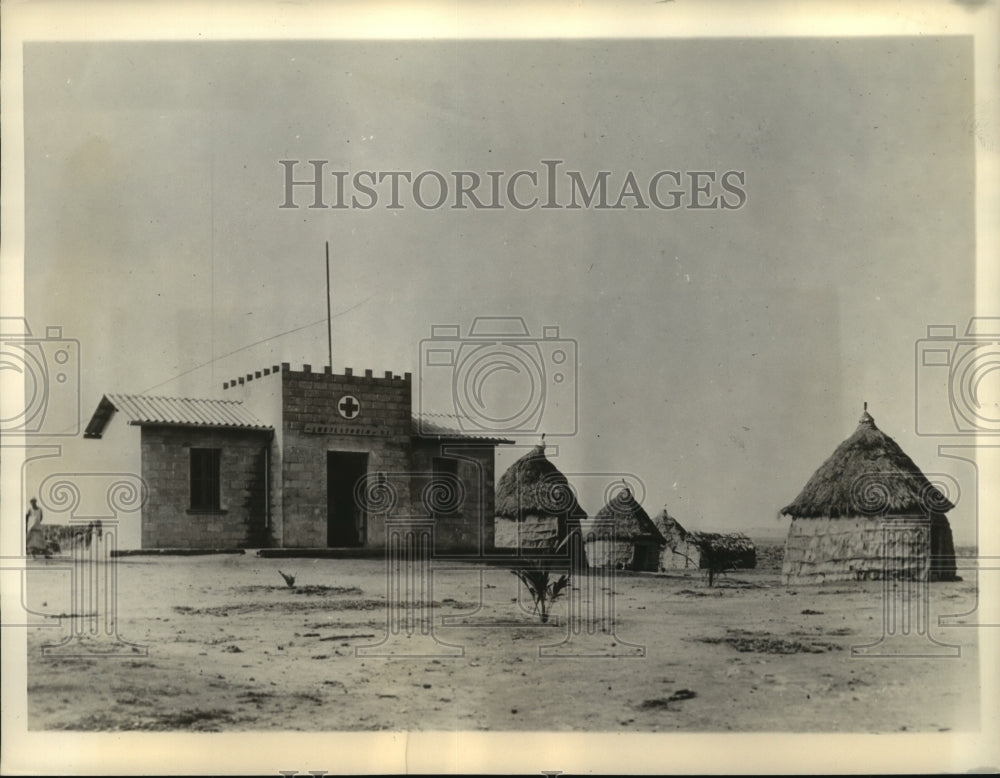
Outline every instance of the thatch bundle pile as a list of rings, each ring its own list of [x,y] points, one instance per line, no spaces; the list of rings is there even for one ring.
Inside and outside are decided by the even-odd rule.
[[[950,526],[944,514],[954,506],[926,477],[893,439],[877,428],[866,407],[855,433],[841,443],[812,476],[796,499],[779,512],[793,518],[786,545],[781,579],[786,583],[877,579],[887,575],[918,580],[954,580],[955,558]]]
[[[756,548],[750,538],[741,533],[731,533],[725,534],[705,532],[690,532],[689,541],[700,549],[699,567],[720,572],[733,569],[749,569],[756,567]]]
[[[561,547],[564,554],[568,545],[562,542],[571,535],[579,539],[581,522],[586,516],[565,476],[544,455],[544,445],[539,445],[513,463],[498,481],[495,499],[495,544],[497,548],[533,552],[543,551],[554,552]]]
[[[641,571],[658,571],[660,551],[667,543],[644,509],[640,506],[627,486],[617,492],[589,523],[585,531],[585,552],[589,566]]]

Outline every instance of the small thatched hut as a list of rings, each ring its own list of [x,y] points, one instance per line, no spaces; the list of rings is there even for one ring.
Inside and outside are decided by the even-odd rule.
[[[781,579],[786,584],[876,579],[888,576],[918,580],[954,580],[956,568],[951,528],[944,514],[954,505],[933,485],[894,440],[876,427],[874,419],[867,413],[867,402],[856,431],[837,448],[812,476],[796,499],[779,512],[793,518],[786,543]]]
[[[584,547],[589,567],[612,567],[616,569],[654,572],[658,570],[660,554],[666,542],[646,512],[634,498],[627,486],[614,494],[584,530]]]
[[[741,533],[689,532],[664,508],[653,521],[666,543],[660,555],[660,570],[683,569],[687,568],[708,569],[717,571],[735,569],[753,569],[756,565],[756,548],[750,538]]]
[[[570,544],[562,542],[571,536],[578,541],[580,537],[580,523],[586,516],[565,476],[545,457],[543,444],[534,448],[511,465],[498,481],[495,496],[495,546],[499,549],[513,549],[525,553],[554,552],[561,546],[566,553]]]
[[[692,541],[691,534],[670,514],[665,506],[653,520],[655,526],[665,540],[665,544],[660,553],[659,570],[666,570],[692,568],[700,568],[701,550],[697,544]]]

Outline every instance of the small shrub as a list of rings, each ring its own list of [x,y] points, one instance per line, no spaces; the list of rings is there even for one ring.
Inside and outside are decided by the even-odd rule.
[[[534,607],[534,612],[538,613],[542,623],[547,623],[549,618],[552,603],[561,595],[568,586],[570,581],[568,574],[564,573],[557,579],[553,580],[553,573],[544,561],[536,561],[532,563],[510,569],[527,588],[533,599]]]

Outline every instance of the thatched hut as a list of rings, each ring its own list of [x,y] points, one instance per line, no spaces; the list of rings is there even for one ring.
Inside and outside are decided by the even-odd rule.
[[[693,540],[692,535],[673,517],[669,513],[665,506],[652,521],[664,539],[665,543],[660,553],[659,566],[660,570],[700,568],[701,549]]]
[[[660,554],[666,542],[644,509],[638,504],[627,485],[611,497],[608,502],[587,525],[584,530],[584,548],[589,567],[612,567],[616,569],[654,572],[658,570]]]
[[[928,479],[893,439],[877,428],[866,406],[856,431],[836,448],[832,455],[819,467],[793,502],[779,512],[792,518],[785,549],[781,580],[786,584],[831,581],[880,579],[887,576],[919,580],[954,580],[956,568],[951,528],[944,514],[954,506]]]
[[[753,569],[756,565],[756,548],[750,538],[741,533],[720,533],[687,531],[665,508],[652,521],[667,542],[660,555],[660,570],[693,568],[719,571],[737,569]]]
[[[543,444],[534,448],[511,465],[498,481],[495,496],[495,546],[499,549],[513,549],[525,553],[554,552],[562,546],[560,553],[568,553],[568,544],[563,542],[570,536],[578,540],[580,536],[580,523],[586,516],[565,476],[545,457]]]

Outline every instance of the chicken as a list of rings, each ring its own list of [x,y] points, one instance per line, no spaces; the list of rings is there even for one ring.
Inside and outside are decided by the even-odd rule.
[[[293,575],[287,574],[279,570],[278,571],[279,573],[285,581],[288,587],[295,587],[295,576]]]

